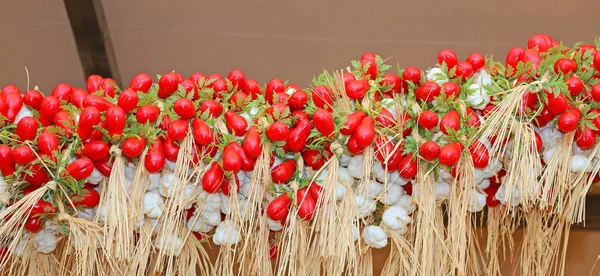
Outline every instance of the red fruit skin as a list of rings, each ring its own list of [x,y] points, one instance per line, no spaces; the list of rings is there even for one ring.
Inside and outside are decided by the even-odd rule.
[[[134,158],[138,157],[142,153],[146,146],[146,139],[142,137],[141,138],[133,137],[129,137],[124,140],[124,141],[122,145],[122,151],[123,155],[130,158]]]
[[[403,81],[404,79],[403,86],[403,92],[406,93],[408,92],[408,82],[412,82],[413,84],[417,86],[421,84],[421,72],[419,68],[413,66],[409,66],[403,71],[402,76]]]
[[[165,157],[165,158],[171,162],[176,162],[177,160],[178,155],[180,147],[174,141],[169,138],[165,138],[163,144],[163,153]]]
[[[373,118],[369,117],[365,117],[359,125],[356,130],[356,131],[353,136],[355,135],[358,146],[362,147],[363,148],[369,146],[373,141],[375,137],[374,121]]]
[[[581,113],[582,112],[577,109],[573,109],[571,110],[566,112],[560,115],[558,119],[558,123],[557,125],[559,129],[560,130],[565,133],[572,131],[574,131],[577,127],[579,123],[581,117]]]
[[[525,50],[523,48],[519,47],[515,47],[511,49],[507,55],[505,64],[506,64],[508,70],[509,66],[513,70],[512,74],[514,74],[516,70],[516,68],[519,62],[523,61],[523,58]]]
[[[13,85],[7,85],[1,90],[0,95],[0,96],[5,97],[10,94],[15,94],[20,95],[20,90],[17,86]]]
[[[431,161],[435,160],[438,156],[440,152],[440,148],[438,144],[436,142],[432,141],[425,141],[419,148],[419,153],[423,159],[428,160],[426,161]]]
[[[246,93],[248,95],[250,95],[252,100],[255,100],[258,96],[259,95],[263,94],[262,93],[260,86],[255,80],[249,79],[251,80],[246,80],[245,87],[244,85],[243,92]]]
[[[208,170],[207,170],[202,179],[202,189],[208,193],[214,193],[218,192],[221,188],[223,181],[224,173],[220,166],[217,162],[213,162]]]
[[[444,50],[440,51],[438,55],[438,64],[442,65],[440,64],[446,63],[448,69],[451,69],[458,65],[458,58],[456,54],[451,50],[447,49]]]
[[[315,105],[319,108],[321,108],[325,109],[329,111],[332,111],[333,100],[331,94],[330,90],[327,87],[323,86],[317,86],[312,89],[311,90],[311,95]]]
[[[44,96],[40,91],[36,90],[27,90],[23,96],[23,102],[27,105],[31,107],[36,110],[40,110],[41,104],[44,98]]]
[[[83,109],[80,115],[79,121],[77,125],[77,129],[76,131],[79,137],[83,140],[85,140],[89,138],[91,134],[94,129],[93,127],[99,124],[100,120],[100,111],[95,107],[91,106]]]
[[[281,220],[287,217],[292,202],[291,199],[287,193],[283,193],[272,201],[269,204],[267,208],[267,213],[268,217],[272,220],[277,221]]]
[[[475,111],[469,107],[466,108],[468,118],[467,125],[471,126],[472,127],[479,127],[481,124],[480,118],[479,117]]]
[[[598,71],[600,71],[600,52],[598,52],[594,55],[593,64],[594,68]]]
[[[223,169],[224,171],[228,171],[235,172],[236,173],[240,171],[242,167],[242,158],[235,148],[230,145],[228,145],[224,147],[222,159],[223,163]]]
[[[324,157],[323,157],[319,151],[311,149],[305,149],[302,153],[303,159],[304,161],[306,166],[310,167],[314,170],[318,170],[324,165],[325,161]]]
[[[284,111],[285,112],[288,107],[287,105],[283,103],[278,102],[266,108],[265,112],[273,119],[275,120],[284,119],[288,117],[290,116],[283,116]],[[278,113],[277,115],[275,110],[277,110],[279,114]]]
[[[12,151],[12,157],[15,163],[21,165],[26,165],[34,160],[35,158],[34,154],[32,150],[29,146],[25,145],[20,145],[15,147]]]
[[[484,189],[484,192],[487,194],[486,199],[486,205],[491,208],[492,208],[496,207],[500,205],[500,201],[497,200],[495,196],[498,189],[498,184],[493,183],[486,189]]]
[[[412,179],[416,176],[417,172],[417,161],[412,154],[408,153],[410,154],[405,155],[401,160],[398,168],[398,172],[400,176],[406,179]]]
[[[192,134],[196,143],[199,145],[204,146],[209,145],[214,139],[214,135],[212,130],[201,118],[197,118],[192,121]]]
[[[312,115],[313,122],[315,127],[319,132],[322,135],[329,138],[333,138],[335,134],[334,132],[335,128],[334,120],[332,114],[328,111],[324,109],[319,109]]]
[[[22,118],[17,124],[16,131],[15,129],[15,134],[19,136],[19,141],[23,142],[28,140],[32,140],[35,139],[39,125],[35,118],[27,116],[27,117]]]
[[[564,113],[568,107],[568,105],[566,97],[559,93],[556,97],[553,93],[546,93],[548,101],[547,106],[548,110],[555,115],[558,115]]]
[[[284,92],[285,92],[285,85],[283,81],[277,78],[274,78],[267,83],[265,91],[265,98],[267,102],[273,104],[275,101],[277,93]],[[251,91],[250,95],[254,98],[253,99],[257,96],[254,96]]]
[[[282,141],[286,140],[289,134],[289,128],[285,123],[279,122],[275,122],[269,126],[266,130],[266,134],[268,138],[274,141]]]
[[[158,107],[151,105],[146,105],[139,107],[136,113],[136,119],[140,124],[149,123],[155,123],[158,118],[160,114],[160,110]]]
[[[363,98],[366,94],[369,88],[369,84],[368,81],[363,79],[364,80],[357,80],[351,81],[347,86],[346,84],[345,89],[347,96],[351,99],[355,100],[359,100]]]
[[[203,79],[206,80],[206,76],[204,74],[197,72],[195,73],[194,73],[190,76],[189,80],[193,82],[194,84],[199,85],[200,85],[200,83]]]
[[[394,144],[386,137],[388,136],[382,136],[378,135],[375,140],[374,145],[375,152],[377,160],[378,160],[383,163],[384,163],[386,158],[392,153],[394,149]]]
[[[365,117],[367,116],[365,112],[360,110],[359,110],[347,115],[347,119],[345,123],[343,128],[340,129],[340,133],[343,135],[349,136],[355,133],[355,132],[357,128]]]
[[[298,210],[298,214],[301,219],[308,221],[312,220],[315,212],[316,207],[316,203],[308,191],[308,187],[305,187],[298,190],[296,194],[296,203],[299,205]]]
[[[361,66],[364,71],[364,74],[370,78],[368,79],[374,80],[376,79],[379,73],[379,71],[376,62],[376,57],[373,53],[367,52],[362,55],[362,56],[359,62],[360,62]]]
[[[42,102],[40,108],[40,114],[39,119],[42,126],[48,126],[52,124],[54,120],[54,116],[58,113],[60,106],[60,100],[57,98],[53,96],[47,96]]]
[[[225,114],[226,123],[228,130],[232,132],[237,136],[241,136],[245,135],[247,131],[248,125],[247,121],[241,116],[230,110],[225,113]]]
[[[122,108],[118,107],[110,107],[106,113],[106,117],[107,129],[111,139],[113,139],[115,136],[119,138],[122,136],[125,126],[126,122],[126,118],[125,113]]]
[[[74,88],[73,94],[71,98],[71,103],[77,107],[77,108],[81,109],[85,106],[83,104],[84,102],[86,97],[89,96],[89,93],[83,89],[77,88],[75,90]]]
[[[74,123],[72,119],[71,120],[70,115],[67,111],[61,110],[55,115],[54,120],[54,125],[59,127],[65,131],[65,137],[70,138],[72,137]]]
[[[178,78],[176,74],[172,72],[169,72],[161,77],[158,82],[159,89],[158,90],[158,95],[161,99],[165,99],[172,95],[176,90],[177,92],[179,82]]]
[[[538,66],[541,61],[541,60],[540,56],[538,52],[532,49],[528,49],[527,51],[526,49],[523,55],[523,62],[526,64],[532,61],[531,68],[535,68],[537,71]]]
[[[285,183],[291,179],[296,169],[296,164],[295,160],[287,160],[274,167],[271,172],[271,177],[274,183],[278,184],[282,184]]]
[[[30,217],[25,220],[24,227],[27,230],[31,233],[36,233],[40,232],[43,228],[44,226],[44,222],[41,217]]]
[[[76,180],[82,180],[90,176],[94,168],[94,164],[93,163],[90,159],[86,158],[80,158],[67,166],[65,170],[66,170],[67,174],[74,178]]]
[[[532,49],[536,48],[539,52],[545,52],[550,48],[553,46],[553,39],[549,36],[545,34],[539,34],[531,37],[528,41],[528,49]]]
[[[359,146],[357,141],[355,135],[351,135],[353,136],[350,136],[347,142],[347,147],[349,152],[354,155],[360,155],[364,151],[364,147]]]
[[[433,101],[435,97],[439,96],[441,91],[441,87],[436,83],[431,81],[426,81],[423,85],[419,87],[414,91],[417,102],[418,101],[432,102]]]
[[[235,185],[236,193],[239,192],[240,188],[240,184],[237,175],[233,175],[234,180],[231,180],[227,178],[225,178],[221,186],[221,190],[224,195],[226,196],[230,196],[231,193],[230,188],[231,190],[230,185],[232,181],[233,181]]]
[[[99,87],[102,91],[103,89],[103,96],[105,96],[114,97],[116,92],[116,83],[114,79],[110,78],[106,78],[102,80]]]
[[[220,116],[223,111],[223,107],[222,106],[219,102],[212,100],[206,100],[205,102],[204,100],[200,106],[200,110],[202,114],[203,113],[208,112],[209,116],[213,118]]]
[[[437,126],[438,122],[438,117],[436,113],[430,110],[425,111],[421,112],[418,117],[417,120],[419,126],[425,129],[431,129]]]
[[[473,144],[468,147],[468,149],[471,155],[473,162],[475,168],[485,168],[489,163],[489,153],[485,145],[480,142],[476,140]]]
[[[86,84],[87,92],[89,93],[93,93],[99,90],[100,83],[101,83],[103,79],[101,76],[97,75],[90,75],[87,79]]]
[[[255,126],[251,126],[253,127],[250,127],[246,136],[244,139],[242,146],[246,155],[251,158],[258,158],[262,151],[262,148],[260,134],[257,127]]]
[[[300,152],[304,149],[311,131],[312,129],[312,124],[307,120],[303,120],[298,122],[297,126],[293,129],[287,137],[286,144],[287,149],[292,152]]]
[[[537,152],[541,152],[543,145],[543,141],[541,137],[537,131],[534,131],[535,139],[535,144]]]
[[[40,152],[48,156],[52,156],[52,152],[56,150],[58,150],[58,139],[53,133],[47,132],[42,132],[38,137],[38,147]]]
[[[237,88],[237,90],[242,90],[245,86],[246,80],[245,82],[245,77],[244,73],[240,70],[234,69],[236,70],[233,70],[228,74],[227,79],[231,82],[233,86]]]
[[[107,157],[106,159],[99,161],[94,162],[94,165],[97,170],[103,175],[106,177],[110,177],[112,170],[112,164],[109,164],[109,160],[110,161]]]
[[[189,129],[189,124],[187,120],[178,119],[178,120],[173,121],[169,126],[168,133],[168,137],[173,140],[173,141],[178,142],[182,140],[187,136]]]
[[[470,63],[472,66],[474,71],[478,71],[485,66],[485,57],[482,55],[478,53],[473,53],[467,57],[466,62]]]
[[[600,102],[600,83],[596,83],[593,87],[590,94],[591,94],[592,99],[597,102]]]
[[[573,60],[566,58],[560,58],[555,62],[554,66],[554,70],[556,74],[560,74],[569,75],[574,72],[577,68],[577,63]]]
[[[460,158],[460,154],[462,150],[462,145],[459,144],[461,143],[456,142],[444,146],[441,148],[438,157],[440,164],[448,166],[453,166],[457,164]]]
[[[440,121],[440,129],[444,134],[448,135],[450,129],[451,129],[457,132],[460,127],[460,116],[457,110],[450,110],[449,112],[444,115]]]
[[[461,90],[460,85],[457,84],[453,82],[447,82],[443,84],[442,85],[442,89],[447,98],[451,98],[451,97],[455,98],[455,99],[459,97],[460,91]]]
[[[130,82],[129,87],[129,88],[135,92],[141,91],[139,92],[147,93],[151,87],[153,82],[151,76],[145,73],[140,73],[135,76],[134,76]]]
[[[144,165],[146,169],[149,173],[157,173],[161,171],[163,169],[165,161],[165,157],[162,148],[162,143],[160,143],[159,145],[158,143],[159,150],[154,148],[147,151],[147,153],[144,159]]]
[[[475,70],[471,64],[467,62],[461,62],[456,66],[456,70],[455,72],[456,76],[460,77],[462,81],[464,81],[472,76]]]
[[[394,116],[390,113],[388,109],[384,108],[382,108],[379,114],[375,119],[377,123],[377,127],[380,128],[392,128],[397,125]]]
[[[110,149],[109,144],[101,140],[95,140],[86,144],[85,143],[82,151],[83,155],[93,161],[99,161],[104,159],[108,157]]]
[[[29,169],[31,173],[31,175],[30,175],[23,173],[24,180],[26,181],[30,184],[36,186],[40,186],[50,181],[50,177],[42,166],[36,164],[30,166]]]
[[[298,90],[292,94],[289,99],[288,102],[289,105],[292,110],[301,110],[305,108],[308,102],[308,95],[305,91],[301,90]]]
[[[72,96],[73,90],[73,88],[69,85],[65,83],[59,83],[53,90],[51,95],[59,99],[59,101],[63,101],[70,102]]]
[[[83,103],[83,107],[95,106],[93,107],[95,107],[102,112],[107,110],[110,108],[116,106],[104,98],[93,94],[89,94],[84,100]]]
[[[397,75],[388,73],[383,75],[383,79],[381,83],[382,86],[386,86],[390,87],[388,91],[383,91],[386,92],[397,93],[401,93],[402,91],[402,79]]]
[[[593,130],[588,127],[584,127],[583,129],[581,128],[577,128],[574,139],[579,148],[583,149],[584,150],[590,149],[595,145],[596,141],[596,134]]]
[[[2,160],[2,162],[0,162],[0,171],[4,177],[6,177],[13,174],[16,170],[15,166],[15,162],[14,162],[12,149],[7,145],[0,145],[0,160]]]
[[[139,99],[138,94],[131,89],[127,89],[123,91],[122,91],[118,98],[117,105],[118,107],[122,108],[125,113],[128,113],[136,109]]]
[[[578,77],[574,76],[565,79],[565,81],[567,84],[568,89],[571,96],[575,96],[582,92],[584,87],[583,83]]]

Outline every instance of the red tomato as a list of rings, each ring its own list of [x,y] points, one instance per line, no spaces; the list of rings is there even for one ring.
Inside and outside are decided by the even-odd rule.
[[[539,52],[545,52],[550,48],[553,46],[553,39],[549,36],[545,34],[538,34],[540,35],[535,35],[531,37],[528,41],[528,49],[532,49],[536,48]]]
[[[453,166],[457,164],[460,158],[461,153],[462,149],[462,145],[460,143],[456,142],[444,146],[441,148],[438,157],[440,164],[447,166]]]
[[[97,75],[90,75],[87,79],[86,84],[88,94],[89,93],[93,93],[99,90],[100,83],[101,83],[103,79],[101,76]]]
[[[117,86],[115,80],[111,78],[106,78],[102,80],[99,87],[103,92],[103,96],[113,97],[115,96]]]
[[[458,58],[456,54],[452,50],[446,49],[439,52],[438,57],[438,64],[441,64],[446,63],[448,69],[451,69],[458,65]]]
[[[74,178],[76,180],[82,180],[90,176],[94,168],[94,165],[90,159],[86,158],[81,158],[76,160],[72,163],[67,166],[65,170],[66,170],[67,174]]]
[[[554,65],[554,69],[555,73],[559,74],[561,73],[565,75],[569,75],[577,70],[577,63],[573,60],[566,58],[561,58],[556,61]]]
[[[438,144],[436,142],[432,141],[425,141],[419,148],[419,153],[425,160],[430,161],[435,160],[438,156],[440,152],[440,148]]]
[[[2,175],[6,177],[13,174],[16,170],[15,166],[15,162],[14,162],[12,149],[7,145],[1,145],[0,143],[0,160],[2,160],[2,162],[0,162],[0,171]]]
[[[32,117],[28,116],[23,118],[18,122],[16,127],[15,134],[19,136],[19,141],[23,142],[28,140],[32,140],[36,138],[38,127],[39,127],[38,122]]]
[[[71,98],[71,103],[80,109],[84,107],[83,104],[85,100],[86,97],[89,96],[89,93],[83,89],[77,88],[75,90],[74,88],[73,94]]]
[[[110,149],[110,146],[105,142],[101,140],[96,140],[88,143],[84,145],[82,153],[91,160],[94,161],[99,161],[104,159],[108,157]]]
[[[335,128],[334,120],[332,114],[328,111],[324,109],[318,109],[313,115],[312,119],[315,127],[322,135],[329,138],[333,138],[335,134],[334,132]]]
[[[319,108],[323,108],[329,111],[332,111],[333,99],[330,91],[327,87],[323,86],[317,86],[312,89],[311,88],[311,93],[314,104]]]
[[[355,136],[358,144],[358,146],[363,147],[363,148],[368,146],[373,142],[375,134],[374,123],[374,122],[373,118],[369,117],[365,117],[359,125],[356,130],[356,131],[353,136]]]
[[[251,99],[254,100],[258,97],[257,96],[262,94],[262,92],[260,86],[255,80],[249,79],[250,80],[246,80],[245,85],[243,88],[243,92],[251,96]]]
[[[479,116],[477,114],[472,108],[468,107],[466,109],[468,119],[467,124],[468,125],[472,127],[479,127],[481,123]]]
[[[594,66],[597,71],[600,71],[600,52],[598,52],[594,55],[593,64]]]
[[[77,133],[80,139],[84,140],[90,137],[94,128],[94,126],[99,124],[100,120],[100,112],[97,108],[93,106],[88,107],[84,108],[80,115],[79,121],[77,125]]]
[[[546,92],[548,102],[547,105],[548,110],[555,115],[558,115],[564,113],[568,107],[567,99],[561,94],[557,94],[559,95],[555,96],[554,93],[550,93]]]
[[[419,126],[425,129],[431,129],[437,126],[438,122],[438,117],[436,113],[430,110],[425,111],[421,112],[418,117],[417,120]]]
[[[149,173],[157,173],[161,171],[163,169],[165,161],[165,157],[163,152],[162,149],[162,142],[161,145],[161,150],[153,149],[148,150],[144,160],[144,165],[146,169]]]
[[[283,114],[286,110],[288,107],[287,105],[283,103],[278,102],[266,108],[265,112],[273,119],[275,120],[284,119],[290,116],[283,116]],[[276,114],[275,110],[277,110],[278,114]]]
[[[72,137],[73,128],[74,124],[73,120],[70,118],[70,114],[66,111],[62,110],[55,115],[54,120],[54,125],[55,125],[61,128],[65,131],[65,136],[69,138]]]
[[[444,134],[449,135],[449,130],[451,129],[455,131],[458,131],[460,127],[460,116],[457,110],[450,110],[441,118],[440,123],[440,129]]]
[[[12,151],[12,157],[15,163],[21,165],[26,165],[34,160],[35,158],[33,151],[29,146],[25,145],[20,145],[15,147]]]
[[[133,137],[127,137],[123,142],[122,147],[122,151],[123,155],[130,158],[134,158],[139,156],[142,153],[146,146],[146,139],[142,137],[141,138]]]
[[[163,142],[163,153],[166,159],[172,162],[176,162],[177,160],[180,147],[173,140],[169,138],[165,138]]]
[[[82,194],[77,194],[72,198],[74,206],[83,206],[86,208],[93,208],[97,206],[99,204],[100,200],[100,196],[98,192],[94,190],[91,186],[87,185],[82,189]]]
[[[230,183],[232,180],[225,178],[221,186],[221,190],[224,195],[226,196],[230,196],[231,192]],[[233,181],[235,185],[236,193],[239,192],[240,188],[240,185],[239,180],[236,174],[234,174],[233,177],[234,178]]]
[[[225,118],[227,127],[229,131],[233,133],[237,136],[242,136],[246,134],[248,126],[248,124],[245,118],[241,116],[230,110],[225,113]]]
[[[20,95],[20,90],[17,86],[13,85],[7,85],[1,90],[0,95],[3,97],[5,97],[10,94],[15,94]]]
[[[574,76],[573,76],[566,79],[565,80],[565,81],[567,84],[568,89],[570,93],[570,95],[574,96],[579,94],[583,89],[583,83],[578,77]]]
[[[590,149],[595,145],[596,139],[596,132],[595,134],[593,130],[588,127],[585,127],[581,128],[577,128],[576,130],[574,139],[579,148],[583,149],[584,150]]]
[[[44,132],[39,135],[37,140],[38,142],[38,147],[41,153],[46,155],[48,156],[52,156],[53,152],[53,151],[58,150],[58,139],[53,133],[49,132]]]
[[[515,71],[519,62],[523,61],[523,56],[525,51],[523,48],[519,47],[515,47],[511,49],[507,55],[506,59],[506,63],[507,69],[512,67],[513,75]]]
[[[475,71],[478,71],[485,66],[485,57],[482,55],[478,53],[473,53],[467,57],[466,62],[470,63]]]
[[[532,68],[533,68],[537,69],[539,64],[542,61],[538,52],[532,49],[527,49],[529,50],[525,50],[523,54],[523,62],[526,64],[530,62],[532,62]]]
[[[233,86],[237,88],[236,91],[238,90],[242,90],[245,86],[246,80],[245,82],[245,77],[244,73],[240,70],[235,69],[237,70],[233,70],[228,74],[227,79],[231,82]]]
[[[541,137],[537,131],[534,131],[535,139],[535,144],[537,152],[541,152],[543,144],[543,141]]]
[[[265,98],[267,102],[273,104],[274,102],[275,96],[276,94],[281,92],[285,92],[285,85],[283,81],[277,78],[274,78],[267,83],[265,91]],[[256,96],[251,92],[250,94],[253,98],[253,100]]]
[[[193,74],[192,74],[189,79],[191,81],[195,84],[198,85],[200,85],[200,83],[202,80],[206,80],[206,76],[203,74],[198,72]]]
[[[383,74],[383,79],[380,84],[382,86],[386,86],[390,87],[388,91],[383,92],[401,93],[402,89],[402,80],[399,75],[391,74]]]
[[[286,144],[287,149],[292,152],[301,152],[304,148],[307,142],[309,136],[312,129],[312,124],[307,120],[301,120],[297,125],[289,134],[287,137]]]
[[[145,73],[139,73],[130,81],[129,88],[135,92],[142,91],[140,92],[146,93],[148,92],[152,85],[153,81],[150,75],[149,75]]]
[[[140,124],[149,123],[155,123],[158,118],[160,114],[160,110],[157,106],[149,105],[146,105],[139,107],[136,113],[136,119]]]
[[[70,101],[72,96],[73,90],[72,86],[69,85],[65,83],[59,83],[53,90],[51,95],[57,98],[61,101],[71,102]]]
[[[44,222],[41,217],[30,217],[25,220],[24,227],[27,230],[32,233],[36,233],[42,230],[44,226]]]
[[[388,109],[384,108],[382,108],[379,114],[375,119],[378,124],[378,127],[389,128],[396,126],[396,122],[394,116],[390,113]]]
[[[272,220],[277,221],[281,220],[287,217],[292,202],[290,198],[287,193],[283,193],[272,201],[269,204],[267,208],[267,213],[268,217]]]
[[[214,139],[214,135],[212,130],[201,118],[197,118],[192,121],[192,134],[196,143],[199,145],[204,146],[209,145]]]
[[[292,177],[295,172],[296,168],[296,164],[295,160],[287,160],[274,167],[271,172],[271,177],[274,183],[278,184],[282,184],[285,183],[292,178]]]
[[[406,179],[411,179],[415,177],[417,173],[418,164],[416,159],[413,155],[409,153],[404,156],[403,157],[400,161],[400,163],[398,167],[398,172],[400,176]]]
[[[308,102],[308,95],[305,91],[301,90],[296,90],[290,97],[288,101],[288,103],[291,109],[300,110],[304,109],[306,106]]]
[[[573,131],[578,127],[581,116],[581,111],[577,109],[573,109],[571,110],[566,112],[560,115],[558,119],[558,125],[557,123],[559,130],[560,130],[565,133],[568,132]]]
[[[355,80],[350,82],[345,88],[346,93],[349,98],[355,100],[359,100],[363,98],[366,94],[369,89],[369,85],[368,81],[363,79],[364,80]]]
[[[473,162],[475,168],[486,168],[489,163],[489,153],[487,149],[484,144],[477,140],[476,139],[474,143],[468,147],[468,149],[471,155]]]
[[[60,100],[57,98],[53,96],[47,96],[42,102],[40,108],[40,114],[39,119],[43,127],[44,126],[48,126],[52,124],[54,120],[54,116],[58,113],[60,106]]]
[[[285,123],[279,122],[275,122],[268,127],[267,126],[266,132],[265,132],[268,138],[274,141],[285,141],[289,134],[289,128]]]
[[[234,147],[230,145],[226,145],[223,151],[222,159],[223,165],[223,170],[227,171],[231,171],[235,173],[239,172],[241,170],[243,161],[241,156],[240,155]],[[236,142],[231,142],[234,143]]]
[[[364,147],[359,146],[357,141],[355,135],[351,135],[353,136],[350,136],[347,142],[347,147],[349,152],[354,155],[360,155],[364,151]]]
[[[298,190],[296,194],[296,202],[298,205],[298,214],[302,220],[312,220],[315,212],[316,207],[316,203],[315,201],[308,191],[308,187],[305,187]]]
[[[202,114],[203,113],[208,112],[209,116],[210,117],[215,118],[219,116],[220,116],[223,111],[223,107],[222,106],[219,102],[212,100],[206,100],[205,102],[204,100],[200,106],[200,110]]]
[[[366,116],[366,112],[358,110],[351,114],[347,115],[347,119],[345,123],[343,128],[340,129],[340,133],[348,136],[354,134],[359,125]]]
[[[497,206],[500,205],[500,201],[497,200],[495,196],[498,189],[498,185],[494,183],[493,183],[486,189],[484,189],[484,191],[487,195],[486,198],[486,204],[487,206],[492,208]]]
[[[117,105],[118,107],[122,108],[125,113],[128,113],[134,110],[137,106],[139,99],[137,92],[133,92],[135,91],[131,89],[127,89],[123,91],[122,91],[118,98]]]
[[[255,126],[251,126],[253,127],[250,127],[246,136],[244,139],[242,147],[246,155],[251,158],[257,158],[261,154],[262,148],[260,134],[257,127]]]
[[[431,81],[426,81],[423,85],[414,90],[416,100],[418,101],[422,101],[429,102],[433,101],[435,97],[439,96],[441,91],[441,87],[436,83]]]
[[[406,67],[402,74],[402,79],[404,80],[403,87],[403,91],[406,93],[408,90],[408,86],[407,82],[411,82],[416,85],[420,85],[421,83],[421,72],[419,68],[412,66]]]
[[[23,102],[27,105],[31,107],[36,110],[40,110],[41,104],[44,98],[44,96],[40,91],[36,90],[27,90],[23,96]]]
[[[365,52],[362,56],[360,60],[361,68],[364,72],[365,76],[369,76],[369,79],[374,80],[378,77],[379,71],[376,62],[376,55],[370,52]]]
[[[442,89],[447,98],[450,98],[451,96],[456,99],[457,97],[458,99],[461,88],[460,90],[460,85],[457,84],[453,82],[447,82],[443,84],[442,85]]]
[[[462,81],[464,81],[472,76],[475,70],[471,64],[467,62],[461,62],[457,65],[455,73],[457,75],[456,76],[460,77]]]
[[[324,165],[325,161],[325,160],[319,151],[312,149],[305,149],[302,153],[303,159],[306,165],[314,170],[318,170]]]
[[[223,181],[224,173],[220,166],[217,162],[213,162],[210,167],[205,173],[202,178],[202,189],[208,193],[214,193],[218,192],[222,185]]]
[[[591,96],[594,101],[599,102],[600,102],[600,83],[596,83],[593,87],[591,92]]]
[[[106,117],[107,129],[111,139],[114,139],[115,136],[119,138],[122,136],[125,126],[126,122],[126,118],[125,113],[122,108],[118,107],[110,107],[106,113]]]
[[[161,77],[158,82],[158,96],[163,99],[165,99],[172,95],[178,89],[178,85],[180,82],[178,79],[178,75],[172,72],[169,72]]]
[[[180,119],[174,121],[169,125],[168,132],[168,137],[173,140],[173,141],[178,142],[184,139],[187,135],[189,130],[189,126],[188,121]]]

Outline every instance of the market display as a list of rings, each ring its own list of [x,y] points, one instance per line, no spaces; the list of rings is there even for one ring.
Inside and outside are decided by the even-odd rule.
[[[440,51],[432,68],[402,67],[395,70],[374,53],[366,53],[345,70],[318,74],[307,89],[275,78],[263,86],[236,69],[227,75],[194,73],[187,79],[174,71],[155,78],[145,73],[137,74],[127,86],[97,75],[89,76],[85,89],[61,83],[50,92],[7,85],[0,92],[0,268],[2,275],[20,275],[27,272],[37,275],[142,275],[158,273],[169,275],[370,275],[373,249],[392,247],[383,275],[500,275],[500,263],[510,259],[523,275],[562,275],[570,225],[584,221],[586,192],[598,181],[600,118],[600,42],[566,47],[547,35],[535,35],[524,46],[511,48],[503,64],[476,52],[461,60],[451,49]],[[220,246],[218,260],[208,259],[207,247]],[[511,235],[522,226],[524,239],[516,242]],[[479,244],[480,230],[486,229],[487,243]]]

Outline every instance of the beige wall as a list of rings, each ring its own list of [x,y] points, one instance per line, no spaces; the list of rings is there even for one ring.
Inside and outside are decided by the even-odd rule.
[[[0,86],[16,83],[22,90],[26,89],[27,79],[24,67],[28,67],[30,79],[30,88],[37,84],[43,91],[51,91],[58,82],[68,82],[74,85],[81,86],[85,84],[84,77],[63,1],[59,0],[0,0]]]

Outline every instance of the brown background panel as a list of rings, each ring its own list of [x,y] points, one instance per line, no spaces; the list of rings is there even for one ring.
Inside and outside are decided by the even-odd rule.
[[[596,13],[600,6],[600,1],[590,0],[560,1],[556,0],[508,1],[478,1],[468,0],[446,1],[320,1],[316,0],[294,1],[259,0],[237,1],[180,1],[172,3],[158,0],[133,0],[127,1],[103,0],[120,71],[124,80],[128,80],[137,72],[161,73],[175,69],[187,76],[195,71],[225,74],[233,68],[239,68],[262,83],[276,77],[307,85],[313,75],[324,68],[337,69],[347,66],[351,59],[358,59],[364,51],[372,51],[386,57],[392,57],[391,64],[429,66],[435,63],[437,52],[446,47],[454,49],[462,59],[474,51],[494,55],[502,59],[512,46],[525,45],[528,37],[537,33],[547,33],[569,44],[581,40],[592,42],[597,33],[600,20]]]
[[[17,84],[22,90],[26,89],[27,79],[24,67],[28,68],[30,76],[30,89],[37,85],[45,92],[49,92],[60,82],[66,82],[79,86],[84,86],[85,81],[75,44],[63,2],[59,0],[0,0],[0,86],[2,87],[8,84]]]

